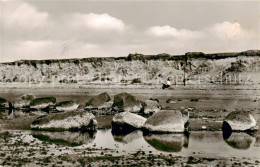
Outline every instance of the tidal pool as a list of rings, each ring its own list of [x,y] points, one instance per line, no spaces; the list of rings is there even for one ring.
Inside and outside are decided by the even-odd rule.
[[[137,130],[125,135],[112,135],[111,129],[105,129],[92,133],[63,132],[38,132],[31,131],[31,135],[36,139],[60,146],[64,146],[83,149],[86,148],[93,148],[112,149],[117,151],[122,154],[126,153],[130,153],[138,151],[142,151],[155,154],[171,154],[177,156],[190,156],[194,155],[204,157],[217,157],[215,158],[226,157],[246,158],[255,159],[260,159],[260,151],[259,136],[252,136],[246,133],[232,133],[229,138],[223,140],[223,134],[219,131],[215,132],[211,131],[205,131],[191,132],[188,134],[152,134],[144,135],[142,131]]]

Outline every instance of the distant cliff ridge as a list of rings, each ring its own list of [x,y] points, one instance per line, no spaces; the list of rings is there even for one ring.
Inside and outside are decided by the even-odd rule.
[[[173,56],[168,54],[150,55],[134,54],[130,54],[126,57],[93,58],[49,60],[24,60],[0,64],[0,82],[5,83],[15,82],[46,83],[51,83],[55,82],[60,83],[70,83],[87,84],[91,83],[112,84],[122,83],[131,84],[159,84],[167,82],[171,84],[199,84],[260,84],[260,50],[253,50],[248,51],[235,53],[227,53],[205,54],[201,52],[190,52],[183,55],[177,55]]]

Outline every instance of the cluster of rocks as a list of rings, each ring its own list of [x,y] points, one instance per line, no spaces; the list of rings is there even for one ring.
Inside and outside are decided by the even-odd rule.
[[[136,129],[142,129],[145,131],[157,133],[181,133],[185,131],[186,129],[185,125],[188,120],[186,119],[180,111],[174,110],[160,110],[148,118],[147,119],[137,114],[128,112],[128,111],[116,114],[114,116],[112,120],[112,128],[114,132],[115,133],[130,132]]]
[[[68,130],[72,131],[76,130],[85,131],[83,130],[91,131],[96,130],[97,122],[92,111],[99,110],[107,112],[112,112],[114,115],[112,121],[112,133],[126,133],[138,129],[154,133],[182,133],[186,131],[189,124],[189,112],[184,110],[163,110],[156,99],[153,99],[142,101],[130,94],[126,93],[122,93],[115,95],[113,99],[105,92],[94,97],[88,101],[83,109],[79,109],[80,104],[74,101],[65,101],[56,103],[56,97],[45,97],[37,98],[31,94],[27,94],[17,98],[13,105],[5,99],[0,98],[0,108],[7,108],[37,110],[48,111],[53,110],[58,112],[49,114],[40,117],[32,123],[31,129],[61,131]],[[253,131],[258,129],[256,122],[252,115],[248,112],[242,111],[233,111],[223,120],[223,131]],[[144,114],[147,118],[143,117]]]

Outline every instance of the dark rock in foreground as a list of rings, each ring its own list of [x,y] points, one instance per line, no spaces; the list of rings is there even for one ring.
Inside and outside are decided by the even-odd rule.
[[[224,119],[223,124],[223,131],[245,131],[250,130],[248,131],[253,131],[258,129],[256,120],[253,117],[249,112],[245,111],[232,111],[234,112],[230,112],[226,118]]]
[[[182,115],[183,114],[179,111],[171,110],[162,110],[149,117],[147,120],[144,125],[144,129],[150,131],[150,132],[167,133],[185,132],[185,125],[186,121]]]
[[[20,109],[21,108],[28,108],[30,107],[30,103],[36,98],[33,94],[25,94],[17,98],[15,102],[14,103],[14,108]]]
[[[37,98],[31,101],[30,104],[30,108],[35,109],[43,109],[47,108],[51,106],[54,106],[56,102],[56,98],[54,97],[43,97],[41,98]]]
[[[111,107],[112,106],[112,102],[110,102],[111,98],[110,97],[107,93],[108,92],[104,92],[104,93],[98,95],[89,100],[86,104],[86,107],[84,108],[89,109],[107,109]]]
[[[55,114],[48,115],[41,117],[36,120],[31,124],[31,128],[36,130],[40,130],[59,131],[92,131],[96,130],[97,124],[97,122],[94,115],[93,114],[82,111],[72,111],[70,112],[60,113],[53,115]]]
[[[188,147],[188,138],[183,134],[152,134],[144,136],[144,138],[146,141],[148,143],[157,150],[168,152],[180,152],[182,149],[182,147]]]
[[[119,94],[114,97],[114,101],[112,106],[113,108],[113,110],[117,111],[121,111],[136,112],[140,112],[142,109],[142,102],[139,100],[134,96],[130,94],[126,93],[121,93]]]
[[[56,106],[56,110],[59,111],[74,111],[78,109],[79,106],[80,105],[73,101],[65,101],[58,103]]]

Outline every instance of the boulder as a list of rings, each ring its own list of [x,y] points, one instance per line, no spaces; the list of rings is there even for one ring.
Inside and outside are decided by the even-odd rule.
[[[121,93],[119,94],[114,97],[114,101],[112,106],[113,108],[113,110],[117,111],[121,111],[136,112],[140,112],[142,109],[142,102],[132,95],[127,93]]]
[[[223,131],[239,131],[256,130],[258,129],[256,121],[250,113],[246,111],[232,111],[234,112],[230,112],[224,120],[223,122],[223,126],[222,127]]]
[[[32,135],[35,138],[40,140],[40,141],[52,143],[57,145],[70,146],[70,147],[79,146],[83,144],[88,144],[92,142],[95,138],[95,133],[97,132],[90,132],[82,133],[65,131],[63,132],[49,132],[44,131],[40,132],[33,132]]]
[[[22,108],[28,108],[30,107],[30,103],[36,98],[34,95],[30,94],[25,94],[23,95],[19,97],[18,97],[14,103],[14,108],[19,108],[17,109]]]
[[[121,132],[126,133],[128,133],[136,129],[138,129],[142,128],[146,120],[147,119],[143,117],[133,113],[127,112],[122,112],[115,115],[114,116],[112,120],[112,133],[116,134],[120,134]]]
[[[92,131],[96,130],[97,122],[94,115],[90,113],[82,111],[73,111],[69,112],[53,114],[52,114],[40,117],[31,124],[31,128],[34,129],[40,130],[59,131]]]
[[[30,104],[30,108],[35,109],[43,109],[47,108],[51,106],[54,106],[56,102],[56,98],[54,97],[43,97],[41,98],[37,98],[31,101]]]
[[[98,95],[89,100],[86,104],[85,108],[88,109],[106,109],[111,108],[112,104],[110,96],[106,93],[108,92],[104,92],[104,93]]]
[[[144,105],[144,112],[143,110],[144,114],[152,114],[157,112],[161,110],[161,105],[159,105],[157,101],[149,100],[145,100]]]
[[[9,108],[9,102],[5,99],[0,97],[0,108]]]
[[[74,111],[78,109],[79,106],[80,105],[73,101],[64,101],[62,102],[61,102],[56,105],[56,110],[58,111],[62,111],[60,112],[65,111]]]
[[[144,138],[146,141],[148,143],[157,150],[161,151],[170,152],[180,152],[182,149],[182,147],[188,147],[188,141],[189,143],[188,137],[183,134],[148,134],[150,135],[145,135]]]
[[[170,110],[162,110],[149,117],[147,120],[144,125],[144,129],[149,131],[152,132],[167,133],[184,132],[185,130],[185,121],[180,111]]]

